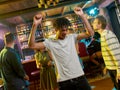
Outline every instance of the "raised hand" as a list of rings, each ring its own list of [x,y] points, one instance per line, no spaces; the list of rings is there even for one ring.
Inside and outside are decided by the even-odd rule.
[[[43,16],[41,15],[43,14],[38,14],[34,16],[33,21],[34,19],[34,24],[38,25],[41,24]]]
[[[77,7],[76,8],[75,6],[74,11],[77,15],[82,16],[84,15],[84,13],[82,9],[83,8]]]

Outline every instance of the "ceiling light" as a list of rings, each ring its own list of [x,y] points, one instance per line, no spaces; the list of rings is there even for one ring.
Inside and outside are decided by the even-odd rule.
[[[38,7],[41,8],[48,8],[50,6],[56,6],[59,2],[59,0],[38,0]]]
[[[85,9],[85,11],[87,14],[88,15],[94,17],[98,15],[99,14],[99,10],[98,5],[95,4]]]

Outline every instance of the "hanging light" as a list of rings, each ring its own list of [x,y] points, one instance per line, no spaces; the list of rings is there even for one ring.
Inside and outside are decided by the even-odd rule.
[[[88,16],[90,16],[94,17],[98,15],[99,13],[99,9],[97,4],[95,4],[91,6],[85,9],[84,9]]]
[[[50,6],[56,6],[59,2],[59,0],[38,0],[38,8],[48,8]]]

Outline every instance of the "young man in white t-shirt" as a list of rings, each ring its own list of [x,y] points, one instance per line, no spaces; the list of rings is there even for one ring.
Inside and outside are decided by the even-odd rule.
[[[35,40],[35,33],[37,28],[39,24],[41,24],[42,19],[42,15],[40,14],[36,15],[34,18],[33,26],[30,34],[29,41],[29,47],[33,49],[38,49],[46,47],[47,48],[51,51],[52,56],[55,61],[55,63],[57,68],[59,79],[58,77],[59,90],[91,90],[91,89],[84,75],[84,73],[82,69],[82,66],[80,65],[78,56],[75,45],[76,41],[84,38],[88,38],[89,36],[94,35],[94,31],[92,29],[90,25],[81,8],[80,7],[76,7],[74,10],[75,13],[79,16],[80,16],[84,23],[88,31],[88,33],[72,34],[69,35],[67,34],[68,28],[71,24],[68,19],[64,18],[65,17],[59,18],[57,18],[53,24],[54,27],[57,33],[56,34],[56,38],[54,39],[47,39],[43,42],[36,43]]]

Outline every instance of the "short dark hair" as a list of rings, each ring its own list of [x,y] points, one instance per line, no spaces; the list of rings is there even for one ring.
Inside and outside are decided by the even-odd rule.
[[[62,18],[58,18],[53,21],[53,27],[55,27],[55,29],[60,29],[64,26],[68,26],[66,27],[70,26],[71,26],[71,25],[70,21],[66,18],[64,17],[60,17]]]
[[[94,19],[98,19],[100,21],[98,22],[102,24],[102,29],[105,29],[107,25],[107,22],[105,17],[101,15],[98,16]]]
[[[4,36],[4,40],[5,44],[8,44],[12,42],[16,39],[14,34],[10,32],[6,33]]]

